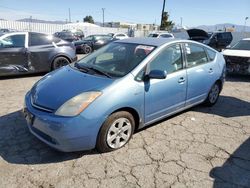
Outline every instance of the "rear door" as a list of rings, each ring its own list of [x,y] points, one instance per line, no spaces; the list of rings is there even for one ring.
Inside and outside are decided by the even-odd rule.
[[[53,39],[55,39],[55,37],[44,34],[38,33],[29,33],[29,43],[28,41],[29,46],[28,48],[30,64],[30,69],[35,72],[46,72],[50,70],[51,68],[50,60],[53,54],[53,51],[56,46],[55,42],[53,45]]]
[[[11,34],[4,36],[0,39],[0,75],[4,75],[15,74],[23,73],[28,71],[28,57],[26,45],[27,36],[24,32],[23,34],[19,33],[21,34]]]
[[[198,103],[199,103],[206,99],[208,93],[215,81],[215,77],[214,75],[217,69],[216,62],[216,61],[210,59],[207,54],[205,47],[201,45],[196,44],[192,43],[185,43],[183,45],[185,53],[186,60],[187,78],[187,86],[188,84],[187,91],[187,97],[186,106],[192,105]]]

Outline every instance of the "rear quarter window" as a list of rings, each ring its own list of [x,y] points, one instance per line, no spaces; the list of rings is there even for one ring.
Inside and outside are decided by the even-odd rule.
[[[216,52],[213,51],[209,49],[206,49],[209,60],[209,61],[213,61],[214,60],[216,56]]]

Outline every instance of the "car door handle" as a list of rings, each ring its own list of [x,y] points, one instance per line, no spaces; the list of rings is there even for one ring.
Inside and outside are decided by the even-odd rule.
[[[178,81],[178,83],[182,83],[185,82],[185,78],[183,77],[181,77]]]
[[[213,69],[211,67],[208,72],[209,73],[213,73]]]

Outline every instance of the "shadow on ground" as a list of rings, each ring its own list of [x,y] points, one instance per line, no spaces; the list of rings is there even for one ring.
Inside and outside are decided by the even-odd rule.
[[[250,187],[250,138],[249,138],[233,153],[221,167],[217,167],[213,168],[210,172],[210,176],[215,179],[213,188],[233,188],[240,187],[244,188],[246,187]]]
[[[250,75],[227,75],[226,80],[226,81],[235,82],[250,82]]]
[[[217,102],[213,107],[206,107],[202,105],[197,106],[192,108],[193,112],[194,111],[205,113],[212,114],[227,118],[234,117],[246,116],[250,116],[250,102],[239,99],[234,97],[228,96],[224,96],[222,95]]]
[[[89,155],[98,153],[95,151],[80,152],[68,153],[64,153],[56,151],[43,143],[33,136],[29,131],[25,120],[20,110],[12,113],[0,117],[0,156],[5,160],[10,163],[19,164],[33,164],[50,163],[54,163],[73,159],[78,158],[84,155]],[[221,96],[219,101],[214,107],[208,108],[201,105],[193,108],[192,110],[205,113],[214,114],[224,117],[250,116],[250,103],[233,97],[225,96]],[[160,122],[158,122],[152,125],[152,126],[156,125]],[[168,120],[166,119],[160,121],[162,122]],[[169,118],[173,118],[173,116]]]
[[[53,163],[75,159],[83,156],[89,154],[87,155],[95,154],[95,151],[81,152],[65,153],[57,151],[51,148],[43,143],[31,134],[28,129],[26,122],[21,111],[17,111],[0,117],[0,156],[6,161],[10,163],[17,164],[34,164]]]

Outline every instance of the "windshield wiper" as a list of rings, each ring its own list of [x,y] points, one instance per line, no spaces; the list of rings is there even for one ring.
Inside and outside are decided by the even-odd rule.
[[[95,68],[96,67],[91,67],[83,65],[83,66],[76,62],[75,65],[76,68],[85,73],[89,72],[90,70],[95,72],[96,73],[103,75],[109,78],[112,78],[109,74],[105,72]]]
[[[105,72],[95,68],[96,67],[88,67],[88,69],[95,71],[97,73],[104,75],[109,78],[112,78],[109,74]]]
[[[76,62],[75,65],[76,68],[85,73],[87,73],[89,70],[89,68],[81,66],[80,64]]]

